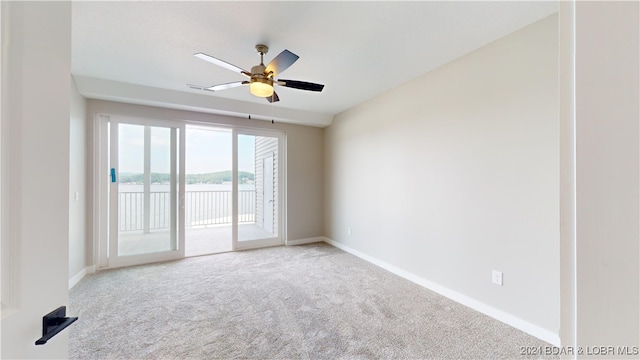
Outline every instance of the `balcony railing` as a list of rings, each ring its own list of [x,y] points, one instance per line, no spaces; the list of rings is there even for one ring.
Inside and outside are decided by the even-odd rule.
[[[151,191],[149,195],[149,203],[145,204],[144,192],[120,192],[119,197],[119,232],[136,231],[146,231],[169,228],[171,221],[171,201],[170,192]],[[197,226],[232,224],[232,191],[222,191],[186,191],[184,203],[185,209],[185,224],[187,228]],[[256,190],[240,190],[238,196],[238,223],[250,223],[255,222],[256,196]],[[149,207],[148,211],[149,217],[145,218],[145,205]]]

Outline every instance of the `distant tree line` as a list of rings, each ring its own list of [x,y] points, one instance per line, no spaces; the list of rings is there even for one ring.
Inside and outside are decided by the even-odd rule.
[[[185,178],[186,184],[221,184],[232,181],[232,172],[230,171],[224,171],[200,174],[186,174]],[[119,181],[121,183],[144,183],[144,174],[134,173],[121,173]],[[170,175],[165,173],[151,173],[150,176],[152,184],[169,184]],[[238,173],[239,182],[240,184],[251,183],[254,181],[254,174],[252,173],[242,171]]]

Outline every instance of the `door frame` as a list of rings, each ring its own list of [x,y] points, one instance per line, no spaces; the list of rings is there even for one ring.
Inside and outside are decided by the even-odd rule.
[[[42,316],[61,306],[68,305],[69,264],[70,204],[70,119],[74,113],[70,109],[70,101],[73,97],[73,81],[65,67],[70,65],[70,42],[71,4],[67,2],[35,4],[23,2],[1,2],[0,7],[0,35],[2,46],[0,57],[0,245],[0,273],[2,289],[0,300],[0,358],[68,358],[69,330],[63,331],[47,342],[46,346],[34,346],[35,340],[42,336]],[[37,62],[35,54],[52,41],[57,45],[48,53],[56,62]],[[38,84],[37,94],[24,92],[35,80]]]

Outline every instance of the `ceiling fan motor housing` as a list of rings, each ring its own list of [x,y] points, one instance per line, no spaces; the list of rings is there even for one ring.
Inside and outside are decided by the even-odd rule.
[[[253,66],[251,69],[252,77],[257,76],[259,76],[266,77],[265,72],[266,67],[264,64],[260,64],[260,65]]]
[[[273,86],[273,80],[269,75],[271,74],[265,74],[265,71],[266,67],[262,64],[254,66],[253,66],[251,70],[252,75],[251,76],[251,82],[259,82],[267,84]]]

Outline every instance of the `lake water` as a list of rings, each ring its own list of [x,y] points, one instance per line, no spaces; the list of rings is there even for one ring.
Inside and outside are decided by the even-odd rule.
[[[187,184],[185,190],[186,191],[232,191],[232,184]],[[119,192],[143,192],[145,187],[141,184],[119,184]],[[151,184],[151,192],[160,192],[169,191],[169,184]],[[255,190],[255,185],[251,184],[239,184],[238,186],[239,190]]]

